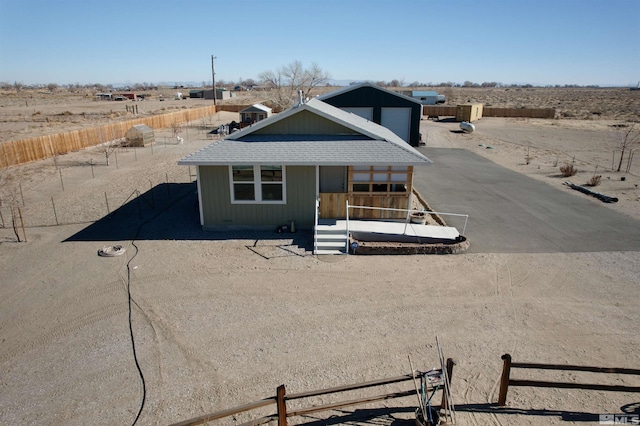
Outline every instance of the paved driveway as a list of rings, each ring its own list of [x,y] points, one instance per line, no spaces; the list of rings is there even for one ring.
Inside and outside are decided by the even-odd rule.
[[[619,213],[570,189],[561,190],[505,168],[465,149],[435,148],[424,147],[419,149],[434,162],[431,166],[414,168],[414,185],[427,200],[433,209],[438,211],[470,214],[465,234],[471,243],[468,252],[515,252],[585,252],[608,251],[640,251],[640,221]],[[447,222],[462,231],[463,221],[445,216]]]

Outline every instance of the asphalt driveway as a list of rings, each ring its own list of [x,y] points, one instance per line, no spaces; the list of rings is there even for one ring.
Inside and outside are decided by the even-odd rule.
[[[471,243],[468,252],[483,253],[528,253],[623,251],[640,251],[640,221],[617,212],[600,203],[570,189],[561,190],[498,165],[472,152],[462,149],[424,147],[419,150],[434,162],[431,166],[414,168],[414,185],[435,211],[469,214],[465,233]],[[444,216],[447,222],[462,231],[463,220]]]

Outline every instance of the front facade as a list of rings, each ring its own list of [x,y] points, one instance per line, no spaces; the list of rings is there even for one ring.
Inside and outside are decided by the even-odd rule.
[[[420,121],[422,117],[422,105],[419,101],[408,96],[367,83],[361,83],[356,85],[337,90],[317,97],[321,100],[343,110],[350,112],[388,128],[403,140],[416,148],[420,143]]]
[[[316,213],[323,219],[343,219],[346,215],[346,202],[352,205],[406,209],[410,206],[413,180],[413,167],[429,164],[429,160],[385,128],[314,99],[306,103],[261,121],[180,160],[179,164],[197,166],[200,222],[204,229],[211,230],[247,228],[256,229],[274,229],[278,226],[295,222],[298,229],[310,229],[315,225]],[[349,211],[350,218],[391,219],[405,217],[397,212],[359,209]]]

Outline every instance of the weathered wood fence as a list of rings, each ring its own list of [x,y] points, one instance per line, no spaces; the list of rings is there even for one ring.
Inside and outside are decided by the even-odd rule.
[[[275,396],[270,397],[257,401],[232,408],[176,423],[172,426],[194,426],[264,407],[275,404],[277,413],[247,422],[242,425],[258,425],[268,423],[272,421],[277,421],[279,426],[286,426],[288,417],[301,416],[323,411],[333,410],[338,408],[415,395],[416,391],[415,386],[408,390],[321,405],[291,410],[287,410],[287,401],[297,400],[319,396],[345,392],[415,380],[425,373],[415,372],[411,374],[338,387],[287,395],[284,384],[278,387]],[[446,377],[451,380],[455,363],[452,359],[448,358],[445,366],[447,373]],[[442,391],[441,409],[449,408],[446,392]],[[432,387],[426,391],[433,391]],[[438,370],[442,375],[442,370]]]
[[[482,117],[525,118],[542,118],[549,119],[555,117],[555,108],[540,108],[536,109],[532,108],[504,108],[488,107],[484,106],[482,113]],[[442,117],[456,116],[457,106],[437,106],[423,105],[423,115]]]
[[[0,143],[0,168],[44,159],[123,138],[127,130],[138,124],[145,124],[155,129],[166,128],[170,127],[176,123],[180,124],[192,121],[215,114],[219,110],[226,110],[228,109],[212,106],[183,110],[159,115],[139,118],[118,122],[105,124],[101,126],[7,142]]]
[[[510,370],[513,368],[568,371],[576,371],[598,373],[620,374],[633,375],[640,375],[640,369],[615,368],[549,364],[529,363],[518,363],[512,362],[511,354],[505,354],[501,357],[503,361],[503,368],[501,377],[498,404],[502,406],[506,405],[506,401],[508,389],[511,386],[558,388],[580,389],[591,390],[626,392],[640,392],[640,387],[616,385],[579,383],[569,382],[559,382],[510,379]]]

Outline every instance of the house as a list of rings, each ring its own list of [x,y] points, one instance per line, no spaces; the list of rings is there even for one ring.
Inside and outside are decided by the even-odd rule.
[[[322,219],[341,219],[346,217],[346,205],[407,209],[411,206],[414,167],[430,164],[430,160],[386,128],[352,113],[342,110],[317,99],[312,100],[260,121],[181,159],[177,164],[196,166],[200,222],[204,230],[255,229],[271,229],[294,222],[297,229],[314,229],[318,215]],[[355,209],[349,212],[350,218],[375,219],[402,219],[407,214],[385,210]]]
[[[239,111],[241,123],[246,125],[250,124],[255,123],[271,116],[273,109],[261,104],[254,104]]]
[[[353,113],[388,128],[399,136],[403,140],[416,148],[420,143],[420,121],[422,117],[422,104],[417,100],[405,95],[379,87],[367,82],[349,86],[320,96],[317,98],[336,107]]]

